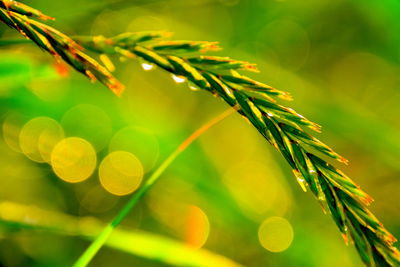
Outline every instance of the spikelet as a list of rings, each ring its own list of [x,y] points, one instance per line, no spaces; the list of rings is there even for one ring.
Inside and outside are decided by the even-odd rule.
[[[91,80],[97,80],[104,84],[113,92],[117,95],[120,95],[125,87],[104,67],[95,60],[84,53],[84,49],[68,36],[45,24],[33,19],[47,20],[52,18],[43,14],[39,11],[16,1],[7,0],[9,1],[0,1],[0,21],[17,30],[25,37],[33,41],[41,48],[57,58],[63,60],[69,65],[79,72],[86,76]]]

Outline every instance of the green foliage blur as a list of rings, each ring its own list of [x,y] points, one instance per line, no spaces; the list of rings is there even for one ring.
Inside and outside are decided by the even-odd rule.
[[[323,126],[323,133],[317,137],[350,160],[350,166],[338,166],[376,200],[370,208],[395,236],[400,237],[400,121],[398,117],[400,113],[400,2],[393,0],[338,0],[334,1],[266,0],[104,0],[100,1],[34,0],[28,4],[57,19],[51,25],[69,35],[97,35],[112,36],[126,31],[165,30],[175,33],[173,39],[218,41],[224,49],[215,54],[256,63],[261,71],[250,76],[292,94],[295,101],[286,104]],[[205,92],[190,90],[186,83],[175,83],[169,74],[157,69],[144,72],[139,61],[111,58],[117,69],[114,75],[128,87],[120,99],[99,83],[91,83],[83,76],[70,69],[67,75],[57,72],[55,60],[32,44],[0,46],[0,122],[1,126],[0,153],[0,266],[71,266],[102,227],[113,218],[129,197],[110,193],[105,182],[99,180],[99,165],[114,151],[127,151],[141,162],[142,170],[136,170],[144,179],[187,137],[204,123],[227,109],[227,104]],[[324,215],[317,201],[309,193],[304,193],[284,160],[255,129],[235,113],[211,129],[185,151],[167,170],[160,180],[140,202],[93,261],[90,266],[198,266],[239,266],[361,266],[361,262],[352,245],[346,246],[330,215]],[[28,150],[44,138],[35,137],[35,129],[29,130],[26,123],[42,117],[61,127],[66,137],[78,137],[89,142],[95,152],[96,166],[88,179],[75,183],[60,179],[52,166],[35,158]],[[23,38],[15,31],[0,24],[0,40]],[[43,159],[50,156],[43,147]]]

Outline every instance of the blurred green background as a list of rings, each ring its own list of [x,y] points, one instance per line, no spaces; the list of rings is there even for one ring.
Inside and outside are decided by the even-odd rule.
[[[204,92],[189,90],[186,83],[177,84],[162,70],[143,71],[139,62],[113,60],[117,67],[116,76],[128,87],[121,98],[116,97],[98,82],[93,84],[72,70],[66,78],[56,72],[53,59],[32,44],[0,48],[0,120],[1,126],[0,155],[0,266],[70,266],[88,245],[91,237],[116,214],[139,183],[193,131],[227,108],[226,104]],[[261,73],[250,76],[277,88],[291,93],[296,101],[286,104],[323,126],[322,140],[350,160],[350,166],[339,166],[376,200],[370,208],[395,236],[400,237],[400,160],[400,74],[400,2],[395,0],[337,0],[333,1],[265,0],[199,0],[65,1],[34,0],[28,4],[58,19],[50,24],[70,35],[99,35],[112,36],[126,31],[163,30],[174,32],[174,39],[218,41],[225,49],[217,54],[257,63]],[[167,266],[199,261],[210,266],[234,266],[232,262],[246,266],[362,266],[353,246],[346,246],[329,215],[324,215],[315,199],[301,190],[286,163],[255,129],[235,113],[211,129],[179,157],[123,223],[121,229],[93,260],[91,266]],[[18,33],[1,24],[0,38],[21,38]],[[110,172],[121,177],[122,184],[106,178]],[[54,144],[58,150],[61,155],[50,155]],[[134,177],[133,182],[124,184],[123,177]],[[70,173],[81,179],[69,180]],[[47,163],[52,157],[53,168]]]

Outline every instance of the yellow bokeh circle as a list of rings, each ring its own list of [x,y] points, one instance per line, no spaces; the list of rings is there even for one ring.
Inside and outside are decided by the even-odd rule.
[[[144,172],[142,164],[138,158],[131,153],[124,151],[115,151],[106,156],[101,163],[99,169],[99,177],[101,185],[109,192],[115,195],[121,196],[129,194],[136,190],[139,186],[142,180]]]
[[[91,144],[87,141],[81,138],[75,137],[70,137],[64,139],[57,144],[54,148],[51,155],[51,164],[54,171],[57,176],[66,182],[75,183],[83,181],[90,177],[94,171],[96,167],[97,159],[95,150]]]
[[[287,220],[281,217],[270,217],[263,222],[260,226],[258,232],[259,241],[264,248],[269,251],[274,252],[281,252],[285,250],[289,247],[293,240],[294,235],[292,226]]]
[[[22,152],[30,159],[36,162],[50,162],[50,155],[54,147],[59,141],[63,139],[64,135],[64,131],[57,121],[47,117],[37,117],[27,122],[23,127],[20,132],[19,137],[19,144]]]

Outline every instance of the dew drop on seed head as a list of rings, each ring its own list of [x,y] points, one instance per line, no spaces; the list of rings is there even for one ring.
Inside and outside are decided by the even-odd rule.
[[[186,78],[181,76],[172,75],[173,80],[177,83],[182,83],[186,81]]]
[[[192,82],[189,81],[188,84],[188,88],[189,86],[190,90],[194,91],[198,91],[202,89],[201,88]]]
[[[152,70],[153,68],[154,70],[154,65],[152,64],[146,63],[142,63],[141,65],[143,69],[143,70],[148,71]]]

